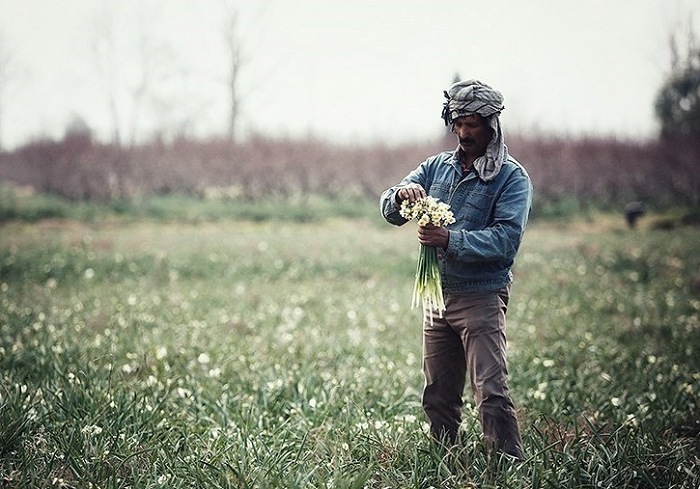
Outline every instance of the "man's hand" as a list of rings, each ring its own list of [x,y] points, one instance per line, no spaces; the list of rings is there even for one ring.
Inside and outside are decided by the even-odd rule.
[[[426,197],[427,195],[424,189],[420,185],[416,184],[412,184],[402,188],[397,192],[396,197],[397,203],[400,204],[405,200],[410,200],[408,201],[412,203]]]
[[[418,227],[418,239],[421,244],[429,246],[438,247],[446,249],[449,242],[449,231],[443,227],[437,227],[431,224]]]

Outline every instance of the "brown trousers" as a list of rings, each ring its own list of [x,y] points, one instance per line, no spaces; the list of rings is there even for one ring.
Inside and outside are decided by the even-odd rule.
[[[436,438],[452,443],[456,441],[461,418],[462,399],[468,370],[473,396],[479,411],[481,426],[488,445],[518,458],[523,459],[522,443],[514,405],[510,397],[507,381],[505,319],[509,297],[510,286],[497,291],[453,294],[444,294],[446,310],[442,319],[435,313],[431,324],[428,311],[424,319],[423,332],[423,366],[425,381],[423,396],[423,407],[430,421],[432,435]]]

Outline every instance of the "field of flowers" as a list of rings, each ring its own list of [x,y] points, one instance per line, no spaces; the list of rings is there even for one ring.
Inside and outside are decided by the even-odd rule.
[[[700,234],[697,228],[627,230],[616,220],[560,224],[537,222],[530,227],[517,266],[509,317],[511,389],[518,408],[528,460],[519,466],[500,465],[485,453],[473,404],[465,405],[464,443],[447,453],[429,442],[419,400],[422,385],[419,310],[409,308],[418,248],[412,224],[398,229],[371,219],[345,218],[311,222],[260,222],[176,223],[116,220],[88,223],[69,220],[3,224],[0,240],[0,487],[114,488],[139,487],[273,488],[584,487],[700,487]]]

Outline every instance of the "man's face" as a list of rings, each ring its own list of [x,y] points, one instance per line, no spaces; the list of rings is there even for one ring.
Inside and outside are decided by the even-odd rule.
[[[493,132],[485,118],[477,114],[473,114],[457,118],[453,122],[453,132],[457,135],[460,149],[466,154],[473,157],[478,157],[484,155],[488,145],[492,138]]]

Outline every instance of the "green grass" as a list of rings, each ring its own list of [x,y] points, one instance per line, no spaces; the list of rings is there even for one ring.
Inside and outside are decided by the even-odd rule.
[[[128,200],[96,201],[71,201],[59,196],[19,190],[0,181],[0,223],[13,222],[36,222],[46,219],[68,219],[91,223],[100,223],[107,219],[132,220],[146,220],[160,222],[201,223],[235,219],[258,221],[278,220],[300,222],[313,222],[336,217],[379,219],[377,211],[378,205],[375,198],[359,197],[356,192],[331,197],[320,195],[307,195],[267,197],[254,200],[243,198],[209,198],[183,194],[153,195]]]
[[[0,245],[0,487],[139,487],[361,488],[494,487],[697,487],[700,483],[699,405],[700,367],[700,253],[697,228],[625,230],[622,222],[604,220],[586,224],[535,224],[529,229],[518,264],[509,315],[511,390],[518,408],[528,460],[519,467],[501,466],[485,452],[473,403],[465,405],[464,444],[446,453],[429,442],[419,400],[422,385],[419,311],[409,308],[418,249],[412,225],[399,229],[362,219],[234,221],[223,218],[217,222],[191,220],[187,223],[141,220],[9,222],[1,227]]]

